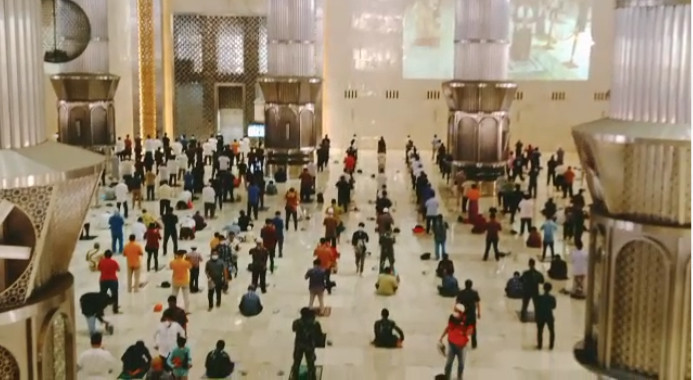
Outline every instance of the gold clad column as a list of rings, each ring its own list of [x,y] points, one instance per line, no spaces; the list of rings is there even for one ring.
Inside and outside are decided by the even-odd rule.
[[[68,269],[86,212],[103,166],[103,156],[74,147],[46,140],[43,101],[43,62],[41,16],[41,0],[0,0],[0,378],[16,380],[76,379],[75,362],[75,318],[73,278]]]
[[[137,0],[138,59],[139,72],[138,74],[139,82],[139,113],[140,129],[144,136],[150,135],[153,136],[157,134],[157,111],[156,88],[156,68],[155,45],[154,0]]]

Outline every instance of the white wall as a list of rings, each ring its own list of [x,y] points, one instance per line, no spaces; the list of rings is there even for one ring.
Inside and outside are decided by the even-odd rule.
[[[442,96],[440,100],[426,100],[426,91],[441,90],[441,80],[404,80],[401,73],[402,43],[401,33],[376,36],[353,30],[351,16],[366,12],[397,15],[403,12],[395,7],[400,1],[375,2],[370,0],[326,1],[325,28],[326,49],[324,100],[325,111],[324,130],[330,134],[337,146],[343,146],[355,132],[369,142],[382,134],[393,147],[403,146],[405,135],[410,134],[416,141],[429,141],[434,133],[444,136],[448,111]],[[593,13],[593,46],[590,79],[585,81],[537,81],[519,82],[519,91],[523,92],[523,99],[514,103],[511,113],[511,140],[520,139],[550,150],[561,144],[568,150],[573,150],[570,128],[580,123],[600,118],[606,114],[608,101],[594,101],[594,93],[608,91],[610,84],[610,68],[613,34],[613,1],[598,1]],[[370,49],[384,53],[389,52],[392,62],[380,64],[378,68],[370,72],[354,69],[353,49]],[[565,101],[551,101],[551,92],[565,91]],[[385,90],[399,90],[399,99],[385,99]],[[344,92],[349,89],[358,90],[358,99],[345,99]]]

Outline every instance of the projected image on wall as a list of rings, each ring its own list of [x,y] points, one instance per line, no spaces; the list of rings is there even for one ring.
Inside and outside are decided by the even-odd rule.
[[[591,18],[592,0],[510,0],[511,5],[510,62],[509,73],[512,80],[588,80],[592,42],[591,29]],[[409,0],[409,4],[406,8],[403,20],[404,25],[403,38],[403,77],[409,79],[450,79],[453,75],[454,47],[454,0]]]

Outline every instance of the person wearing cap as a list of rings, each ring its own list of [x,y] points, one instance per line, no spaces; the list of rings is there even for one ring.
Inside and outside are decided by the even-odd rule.
[[[389,208],[384,208],[382,214],[378,215],[376,221],[377,227],[377,231],[380,235],[391,231],[394,221],[390,213]]]
[[[176,298],[181,291],[183,293],[184,305],[184,309],[188,312],[190,311],[189,307],[190,273],[192,266],[191,262],[185,258],[187,252],[184,250],[179,250],[175,252],[174,259],[170,262],[169,266],[172,271],[172,295]]]
[[[456,304],[448,320],[448,323],[440,338],[440,344],[443,345],[443,338],[447,335],[448,339],[445,372],[446,379],[451,379],[452,365],[456,357],[458,361],[457,374],[457,379],[461,380],[464,370],[466,347],[474,327],[467,324],[465,318],[465,307],[461,304]]]
[[[268,251],[263,247],[263,238],[256,238],[256,247],[252,248],[249,253],[252,259],[251,265],[252,279],[252,285],[258,287],[258,281],[262,293],[266,293],[266,282],[267,264],[269,256]]]
[[[199,282],[200,264],[203,260],[201,254],[197,251],[197,247],[191,247],[191,251],[186,254],[186,260],[191,263],[190,276],[190,290],[193,294],[199,292]]]
[[[247,292],[242,296],[238,306],[240,312],[243,316],[250,317],[258,315],[263,311],[263,306],[261,302],[260,296],[256,292],[256,286],[251,284],[247,287]]]

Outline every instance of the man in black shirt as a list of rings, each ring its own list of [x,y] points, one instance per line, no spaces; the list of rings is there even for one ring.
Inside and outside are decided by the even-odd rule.
[[[521,322],[526,322],[527,308],[531,298],[533,305],[536,314],[537,305],[536,304],[539,293],[539,285],[544,283],[544,278],[542,274],[535,269],[535,259],[530,259],[528,264],[530,268],[522,273],[521,280],[523,284],[523,291],[521,315]]]
[[[451,275],[455,274],[454,273],[454,264],[449,258],[448,254],[444,253],[443,252],[441,261],[438,264],[438,266],[436,270],[436,276],[442,278],[444,273]]]
[[[480,298],[478,292],[472,288],[473,282],[468,278],[465,282],[465,288],[459,292],[456,301],[456,303],[464,305],[465,309],[466,318],[465,320],[468,325],[473,326],[472,341],[472,348],[477,348],[477,319],[481,319],[480,306]]]
[[[173,210],[170,206],[166,211],[166,212],[161,218],[164,226],[163,247],[163,255],[166,256],[167,252],[167,248],[169,239],[173,240],[173,251],[176,252],[178,251],[178,235],[177,230],[178,218],[173,212]]]
[[[348,181],[344,175],[342,175],[336,185],[338,192],[337,201],[338,205],[342,207],[346,213],[348,210],[348,206],[350,202],[351,196],[351,191],[353,188],[352,184]]]
[[[188,318],[185,310],[177,306],[177,297],[172,295],[167,298],[168,308],[163,311],[163,316],[165,316],[177,323],[184,329],[186,329]]]
[[[394,348],[398,347],[399,342],[404,340],[404,334],[400,327],[397,326],[395,322],[389,319],[389,310],[385,308],[381,312],[381,320],[376,321],[374,324],[374,332],[375,338],[373,343],[376,347],[383,348]],[[392,332],[396,332],[396,334]]]
[[[216,348],[207,355],[205,362],[206,374],[207,378],[216,379],[228,378],[233,372],[235,365],[231,360],[229,356],[225,351],[225,340],[219,340],[216,344]]]
[[[269,255],[268,251],[263,247],[263,239],[259,238],[256,240],[257,246],[253,248],[249,252],[252,258],[251,268],[252,272],[252,286],[258,286],[258,279],[262,293],[266,293],[266,280],[267,264]]]
[[[292,379],[298,379],[300,365],[305,355],[308,372],[308,380],[316,380],[315,359],[316,361],[315,348],[322,345],[323,334],[320,323],[315,320],[315,312],[306,307],[301,309],[301,317],[293,322],[292,329],[295,334],[293,361],[290,377]]]
[[[149,369],[151,364],[152,358],[148,350],[143,341],[139,340],[134,344],[127,348],[121,358],[121,362],[123,363],[123,373],[134,379],[137,378],[143,378]]]
[[[356,263],[356,269],[358,274],[362,275],[364,267],[365,258],[367,249],[367,243],[369,242],[369,238],[368,234],[364,230],[365,224],[361,221],[358,226],[358,230],[352,235],[351,243],[354,248]]]
[[[544,294],[538,296],[536,300],[535,307],[537,330],[537,348],[542,349],[544,325],[548,327],[550,336],[549,349],[553,349],[555,340],[554,321],[553,311],[556,306],[556,300],[554,296],[550,294],[552,287],[550,283],[543,284]]]
[[[96,329],[96,322],[97,320],[104,324],[106,331],[112,333],[113,329],[112,325],[107,321],[103,319],[105,307],[112,303],[112,299],[106,294],[98,292],[89,292],[91,293],[86,293],[80,297],[80,305],[82,313],[86,318],[90,336],[98,332]]]

